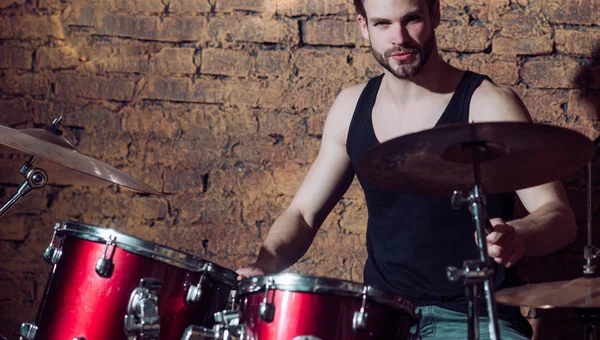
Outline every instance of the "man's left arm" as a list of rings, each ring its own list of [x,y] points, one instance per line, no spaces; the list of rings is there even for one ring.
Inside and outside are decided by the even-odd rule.
[[[495,230],[486,237],[489,255],[497,262],[509,267],[513,266],[522,256],[538,256],[548,254],[563,248],[575,240],[577,230],[574,214],[569,204],[563,187],[559,180],[537,186],[516,191],[519,198],[529,214],[522,218],[510,221],[505,221],[493,217],[490,221]],[[531,118],[525,106],[519,98],[512,90],[499,87],[485,80],[474,94],[470,109],[471,115],[470,120],[476,122],[512,121],[532,122]]]

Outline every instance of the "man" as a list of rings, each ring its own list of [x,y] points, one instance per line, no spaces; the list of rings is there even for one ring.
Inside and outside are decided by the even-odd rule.
[[[440,23],[439,0],[354,0],[363,37],[369,40],[373,54],[384,69],[384,74],[368,82],[345,89],[338,95],[326,119],[320,152],[290,205],[275,222],[267,235],[255,264],[237,271],[241,278],[278,272],[292,265],[306,252],[323,221],[348,188],[356,173],[356,164],[367,149],[377,144],[402,135],[449,123],[504,121],[532,121],[519,98],[509,89],[498,87],[484,76],[457,69],[442,61],[438,53],[434,30]],[[358,175],[369,209],[367,236],[368,259],[364,271],[364,282],[409,297],[419,305],[422,313],[421,334],[423,338],[440,339],[467,339],[466,305],[462,283],[449,283],[445,275],[447,265],[461,266],[464,259],[478,259],[477,247],[473,239],[473,226],[468,210],[453,211],[448,198],[404,194],[381,189]],[[514,264],[523,256],[544,255],[562,248],[574,240],[576,233],[575,220],[560,183],[552,182],[516,192],[530,215],[513,221],[514,193],[488,196],[487,208],[494,230],[486,238],[489,254],[496,263],[496,288],[514,284]],[[532,329],[518,330],[517,323],[525,320],[512,309],[505,311],[499,307],[501,335],[503,339],[525,339]],[[480,334],[484,340],[487,336],[487,318],[482,316]]]

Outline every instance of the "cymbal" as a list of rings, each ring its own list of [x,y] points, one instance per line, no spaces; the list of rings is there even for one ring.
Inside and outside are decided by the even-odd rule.
[[[456,190],[469,190],[475,185],[473,160],[479,161],[481,183],[485,193],[502,193],[530,187],[557,180],[574,172],[592,159],[595,151],[592,141],[578,132],[568,129],[549,125],[517,122],[491,122],[487,123],[451,124],[398,137],[372,147],[359,159],[357,172],[373,183],[383,188],[412,194],[449,196]]]
[[[500,303],[517,306],[525,306],[544,309],[553,308],[596,308],[600,307],[600,278],[585,278],[581,277],[570,281],[560,281],[544,283],[532,284],[504,289],[495,293],[496,300]]]
[[[156,195],[162,195],[159,191],[137,180],[128,174],[100,161],[86,155],[79,153],[69,141],[59,135],[44,129],[29,129],[17,130],[4,126],[0,125],[0,143],[21,152],[35,156],[39,158],[115,184],[121,185],[139,191]]]

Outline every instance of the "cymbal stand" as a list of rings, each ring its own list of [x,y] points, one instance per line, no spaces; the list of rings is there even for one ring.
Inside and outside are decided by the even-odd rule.
[[[28,194],[35,189],[41,189],[46,185],[48,177],[46,173],[43,169],[33,167],[33,163],[37,157],[33,156],[20,168],[20,173],[25,177],[25,181],[20,185],[16,192],[0,209],[0,218],[4,216],[11,207]]]
[[[25,178],[25,180],[19,187],[16,192],[4,205],[0,207],[0,218],[2,218],[12,206],[35,189],[41,189],[47,184],[48,176],[46,172],[42,169],[33,167],[33,163],[37,157],[31,156],[29,160],[21,167],[20,172]],[[62,131],[59,128],[64,116],[59,116],[58,118],[54,119],[51,126],[44,127],[49,131],[58,135],[62,135]]]
[[[485,142],[465,143],[463,149],[467,152],[471,152],[473,156],[473,162],[475,182],[473,189],[466,198],[461,191],[455,191],[452,197],[453,208],[460,208],[463,204],[467,203],[476,228],[479,252],[479,260],[466,260],[461,268],[447,267],[447,276],[450,281],[457,281],[463,278],[466,289],[469,307],[468,316],[468,340],[479,340],[479,312],[477,304],[481,286],[486,299],[489,322],[489,332],[491,340],[500,340],[500,334],[494,293],[493,270],[488,254],[484,231],[488,222],[485,207],[485,196],[481,184],[479,160],[478,156],[487,150]]]
[[[587,190],[586,189],[587,197],[587,243],[584,249],[584,257],[586,261],[583,267],[583,277],[596,277],[596,266],[591,262],[598,256],[598,249],[592,245],[592,187],[591,189],[592,184],[591,171],[592,173],[591,164],[591,160],[587,166],[586,174]]]

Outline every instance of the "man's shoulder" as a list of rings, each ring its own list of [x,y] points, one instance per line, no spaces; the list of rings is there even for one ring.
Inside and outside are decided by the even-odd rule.
[[[471,102],[471,120],[480,121],[515,120],[522,121],[531,119],[527,110],[519,97],[511,88],[495,84],[491,81],[486,79],[481,84],[474,92]]]

